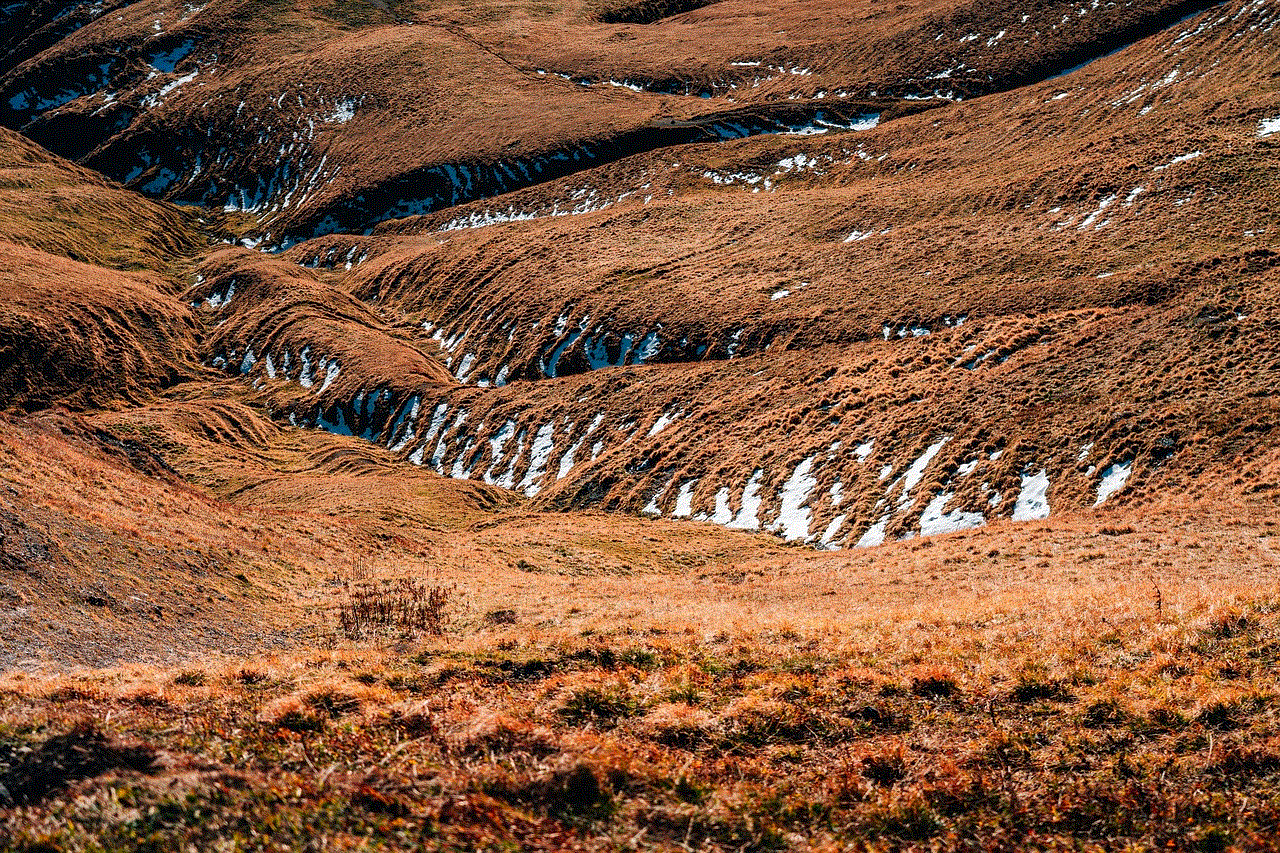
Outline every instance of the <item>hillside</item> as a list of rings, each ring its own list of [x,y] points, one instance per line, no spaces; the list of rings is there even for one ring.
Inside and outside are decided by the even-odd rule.
[[[1280,613],[1280,348],[1280,6],[1268,1],[1118,3],[1040,0],[1015,10],[984,2],[587,0],[583,2],[114,1],[0,5],[0,850],[201,849],[1276,850]]]

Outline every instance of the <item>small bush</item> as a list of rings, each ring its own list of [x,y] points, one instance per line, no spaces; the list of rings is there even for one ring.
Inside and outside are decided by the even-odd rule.
[[[497,609],[488,612],[484,615],[483,620],[485,624],[493,626],[515,624],[518,620],[516,611],[512,609]]]
[[[235,677],[236,680],[245,685],[253,686],[262,684],[267,681],[267,676],[262,672],[251,669],[245,668],[238,671]]]
[[[1213,617],[1206,630],[1208,634],[1214,638],[1225,639],[1245,634],[1254,627],[1254,623],[1248,614],[1234,608],[1229,608]]]

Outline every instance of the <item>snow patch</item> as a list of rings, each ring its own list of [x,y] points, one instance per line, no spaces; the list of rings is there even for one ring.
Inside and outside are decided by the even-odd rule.
[[[1102,478],[1098,488],[1097,497],[1094,507],[1100,506],[1111,496],[1122,489],[1125,485],[1132,471],[1132,460],[1109,465],[1103,472]]]
[[[1049,478],[1045,469],[1041,469],[1038,473],[1031,475],[1021,474],[1021,489],[1014,508],[1012,516],[1012,521],[1025,521],[1041,519],[1048,517],[1050,513],[1050,509],[1046,494],[1050,484]]]
[[[805,505],[817,484],[816,478],[811,473],[816,454],[800,462],[784,485],[780,494],[780,506],[778,518],[770,527],[770,531],[780,531],[787,541],[806,540],[809,535],[809,528],[812,518],[811,511]]]

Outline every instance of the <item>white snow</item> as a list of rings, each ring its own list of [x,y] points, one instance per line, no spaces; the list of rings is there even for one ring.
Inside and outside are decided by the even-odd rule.
[[[652,516],[662,516],[662,511],[658,504],[658,501],[670,487],[672,480],[669,480],[657,490],[651,498],[647,505],[642,509],[642,513]]]
[[[1099,485],[1095,507],[1101,506],[1109,497],[1122,489],[1130,475],[1132,468],[1132,460],[1109,465],[1103,472],[1102,479]]]
[[[331,361],[328,365],[323,383],[317,393],[323,393],[336,379],[340,372],[340,365],[335,361]]]
[[[345,124],[354,118],[356,109],[358,102],[351,99],[345,99],[337,102],[332,113],[325,117],[326,122],[339,124]]]
[[[1117,194],[1113,194],[1100,201],[1098,208],[1086,216],[1077,228],[1081,231],[1086,230],[1095,223],[1102,214],[1117,200]],[[1105,222],[1096,226],[1100,229]]]
[[[845,514],[840,514],[832,519],[819,540],[819,544],[825,548],[829,548],[834,549],[836,546],[832,544],[835,537],[839,531],[847,517]]]
[[[1198,150],[1188,154],[1177,157],[1168,163],[1154,168],[1152,172],[1160,172],[1179,164],[1192,161],[1204,155],[1203,152]]]
[[[887,526],[892,514],[886,513],[883,517],[864,533],[855,546],[859,548],[880,546],[884,542]]]
[[[210,308],[217,309],[226,306],[231,300],[235,292],[235,284],[233,280],[229,285],[225,293],[219,294],[212,294],[204,300],[205,304]]]
[[[966,512],[962,510],[955,510],[949,513],[943,512],[948,501],[954,496],[950,493],[943,492],[935,497],[926,507],[921,517],[921,536],[931,536],[977,528],[986,523],[982,512]]]
[[[471,372],[473,366],[476,360],[476,354],[468,351],[464,356],[460,363],[455,375],[459,382],[465,384]]]
[[[514,421],[508,419],[503,425],[489,440],[492,462],[482,478],[485,482],[492,485],[496,483],[494,472],[501,461],[503,449],[506,443],[515,433],[516,425]]]
[[[950,440],[950,436],[944,436],[926,449],[922,455],[914,461],[903,476],[903,490],[899,500],[900,507],[915,502],[910,499],[910,491],[922,480],[925,469],[945,444]]]
[[[874,448],[874,438],[858,445],[854,450],[855,460],[860,464],[864,464],[870,456]]]
[[[696,486],[697,479],[684,482],[681,486],[677,495],[675,507],[673,513],[673,517],[678,518],[684,518],[692,515],[692,500],[694,487]]]
[[[760,494],[760,482],[764,474],[763,469],[756,469],[744,488],[740,512],[731,521],[721,522],[731,529],[754,530],[759,528],[758,511],[762,501]]]
[[[784,483],[780,496],[780,506],[778,518],[770,527],[770,531],[780,531],[787,541],[805,540],[809,535],[809,528],[812,518],[811,510],[805,505],[817,484],[816,478],[812,476],[811,471],[817,455],[813,455],[799,463],[788,480]]]
[[[786,289],[781,289],[773,292],[770,297],[771,300],[778,300],[786,297],[790,295],[790,290]]]
[[[715,497],[715,509],[710,519],[713,523],[721,525],[728,525],[733,519],[732,511],[729,505],[730,488],[726,486],[719,489]]]
[[[546,471],[546,466],[553,450],[553,443],[554,423],[548,423],[539,428],[532,445],[530,465],[520,485],[525,492],[526,496],[533,497],[542,489],[539,483]]]
[[[302,367],[299,378],[299,384],[307,388],[312,387],[313,383],[312,365],[308,357],[309,346],[303,348],[300,354],[300,359],[302,363]]]
[[[672,410],[662,414],[655,422],[647,434],[648,438],[656,435],[678,418],[682,413],[676,410]]]
[[[1265,119],[1260,122],[1257,134],[1259,138],[1265,138],[1280,133],[1280,116],[1272,119]]]
[[[1047,499],[1047,493],[1050,483],[1046,470],[1042,469],[1034,475],[1021,474],[1021,491],[1016,501],[1012,516],[1012,521],[1024,521],[1042,519],[1048,517],[1050,513],[1050,509]]]

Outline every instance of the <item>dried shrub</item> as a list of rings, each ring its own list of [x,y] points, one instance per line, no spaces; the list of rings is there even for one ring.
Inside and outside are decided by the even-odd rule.
[[[344,584],[342,596],[338,606],[337,617],[339,628],[350,639],[361,639],[377,632],[390,631],[411,635],[422,633],[442,635],[448,622],[447,609],[457,593],[456,585],[440,585],[409,578],[399,578],[391,581],[357,581]]]

